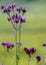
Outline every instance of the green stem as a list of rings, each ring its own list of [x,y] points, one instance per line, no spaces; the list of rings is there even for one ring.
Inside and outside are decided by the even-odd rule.
[[[15,32],[16,36],[16,65],[18,65],[17,53],[17,29],[16,30],[16,34]],[[16,23],[16,28],[17,28],[17,24]]]
[[[28,60],[28,65],[30,65],[30,56]]]
[[[19,34],[19,42],[21,42],[21,24],[20,22]]]

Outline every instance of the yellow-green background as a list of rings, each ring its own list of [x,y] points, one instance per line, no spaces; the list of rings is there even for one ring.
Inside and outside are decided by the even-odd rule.
[[[3,4],[8,5],[6,4],[12,3],[16,3],[18,7],[19,6],[23,6],[27,8],[27,12],[24,17],[26,17],[26,21],[27,20],[25,24],[22,25],[22,45],[20,51],[20,57],[21,55],[20,61],[20,65],[28,65],[28,57],[24,51],[23,52],[24,47],[29,47],[27,48],[35,47],[37,50],[35,54],[33,56],[30,63],[32,63],[29,65],[36,65],[36,62],[35,55],[40,54],[40,55],[43,59],[44,52],[44,48],[42,46],[43,43],[46,42],[46,1],[45,3],[46,0],[42,1],[44,0],[37,1],[37,0],[36,1],[26,0],[15,0],[17,1],[13,0],[0,0],[0,6]],[[0,8],[0,43],[2,42],[6,42],[4,41],[9,42],[15,43],[14,36],[14,34],[11,23],[7,21],[7,17],[9,17],[7,15],[2,13]],[[0,45],[0,64],[3,63],[6,65],[8,64],[9,65],[16,65],[14,64],[15,62],[14,56],[15,50],[15,48],[11,50],[8,59],[7,56],[6,49],[5,49]],[[42,65],[42,61],[43,63],[42,59],[40,63],[39,61],[39,65]]]

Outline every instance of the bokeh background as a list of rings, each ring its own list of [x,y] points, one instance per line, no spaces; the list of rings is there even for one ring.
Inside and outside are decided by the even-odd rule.
[[[25,48],[23,47],[30,47],[28,48],[34,47],[38,50],[37,51],[33,56],[30,63],[32,64],[30,65],[36,65],[36,62],[35,55],[40,54],[42,58],[43,59],[44,52],[43,48],[44,49],[42,46],[42,43],[46,42],[46,0],[0,0],[0,7],[3,3],[5,5],[12,3],[16,3],[17,6],[22,6],[26,7],[27,11],[27,12],[24,17],[26,17],[27,21],[26,23],[22,25],[22,45],[20,51],[21,60],[20,58],[21,61],[20,62],[21,65],[28,65],[28,56],[24,53],[23,49]],[[9,42],[15,43],[14,38],[14,34],[11,23],[7,21],[7,15],[2,13],[1,8],[0,11],[0,42],[6,42],[4,41]],[[6,55],[6,51],[0,44],[0,63],[3,63],[7,65],[8,62],[8,65],[14,65],[15,61],[14,62],[14,57],[15,49],[12,49],[10,53],[10,55],[8,61],[6,61],[7,56]],[[42,59],[39,64],[39,65],[43,65],[42,64],[43,61]]]

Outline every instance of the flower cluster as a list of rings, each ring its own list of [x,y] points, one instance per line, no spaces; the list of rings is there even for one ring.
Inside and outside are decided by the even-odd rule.
[[[38,56],[37,54],[36,59],[38,63],[41,59],[41,56],[39,55]]]
[[[5,7],[3,4],[1,7],[3,13],[7,13],[9,17],[8,16],[8,21],[11,21],[12,19],[13,23],[19,23],[20,21],[20,23],[24,22],[22,23],[26,22],[26,19],[24,18],[20,15],[16,13],[16,14],[13,13],[12,17],[11,15],[10,17],[10,13],[11,11],[12,13],[15,8],[17,12],[21,13],[21,11],[24,15],[27,11],[25,7],[22,7],[16,8],[16,4],[14,3],[15,4],[10,4],[7,6]]]
[[[10,49],[14,48],[14,44],[7,42],[2,42],[1,45],[7,48],[7,52],[9,52],[9,48]]]
[[[26,55],[27,53],[30,58],[31,56],[35,51],[36,53],[36,49],[34,48],[29,48],[31,49],[25,48],[24,49],[25,53],[26,51]]]
[[[17,14],[13,15],[12,16],[12,20],[16,23],[20,23],[18,22],[22,23],[26,22],[26,19],[25,18],[21,18],[23,17]]]
[[[16,4],[9,4],[6,8],[3,4],[1,7],[3,13],[8,13],[12,11],[16,6]]]
[[[28,11],[24,8],[26,7],[20,7],[16,9],[19,13],[22,12],[23,14],[27,12]]]

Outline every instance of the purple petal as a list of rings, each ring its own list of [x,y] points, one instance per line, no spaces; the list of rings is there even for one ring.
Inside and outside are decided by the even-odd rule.
[[[27,22],[26,21],[26,19],[25,18],[21,18],[20,22],[23,23]]]

